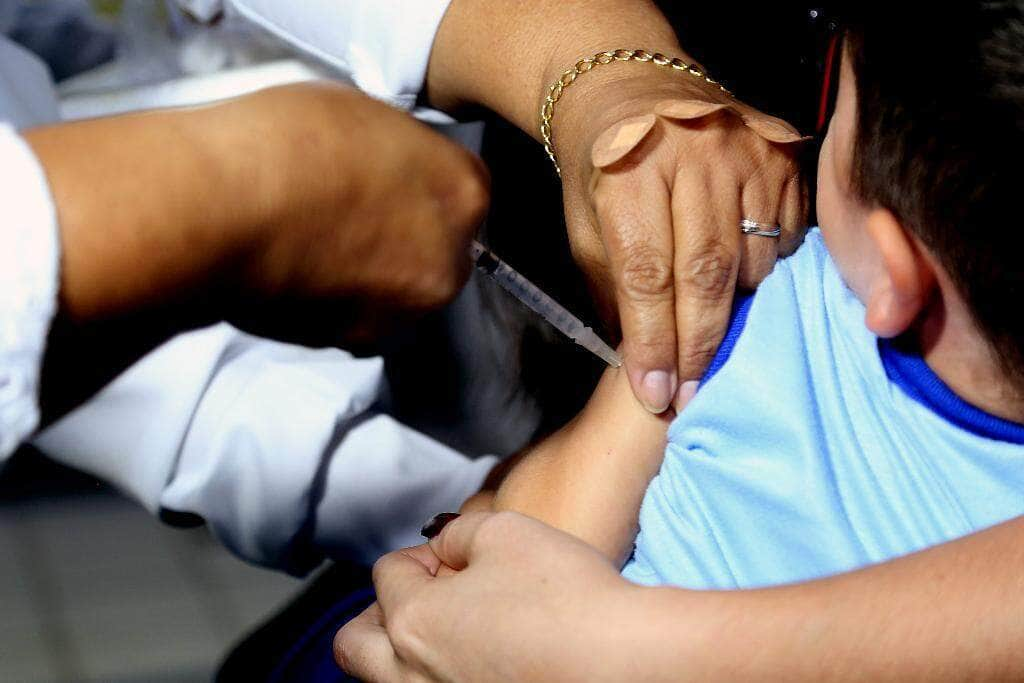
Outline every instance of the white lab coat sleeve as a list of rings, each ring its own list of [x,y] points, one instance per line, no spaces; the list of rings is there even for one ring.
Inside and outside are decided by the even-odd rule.
[[[201,518],[228,548],[247,560],[301,574],[315,567],[327,555],[369,563],[385,552],[417,542],[417,531],[425,519],[439,511],[455,509],[482,484],[496,458],[487,457],[472,461],[375,410],[384,385],[383,364],[379,358],[359,359],[337,349],[315,350],[254,338],[223,324],[179,337],[143,359],[93,399],[37,438],[37,445],[58,460],[111,481],[158,514]]]
[[[56,212],[44,172],[28,145],[9,124],[0,122],[0,233],[0,462],[7,458],[37,427],[39,422],[38,391],[40,370],[47,336],[57,303],[59,243]]]
[[[238,13],[310,55],[347,74],[359,88],[371,95],[405,109],[412,109],[423,86],[434,38],[450,0],[304,0],[300,2],[285,2],[281,0],[228,0]],[[216,15],[224,4],[224,0],[178,0],[185,8],[200,18],[208,19]]]

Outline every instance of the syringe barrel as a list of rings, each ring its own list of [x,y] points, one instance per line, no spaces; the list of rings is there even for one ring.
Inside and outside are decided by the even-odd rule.
[[[478,243],[474,242],[472,252],[476,266],[487,273],[509,292],[559,330],[574,340],[584,326],[582,322],[525,277]]]
[[[614,367],[621,367],[621,360],[616,352],[609,347],[591,329],[538,287],[484,247],[478,242],[474,241],[471,247],[471,255],[476,266],[488,274],[515,297],[572,340],[601,358]]]

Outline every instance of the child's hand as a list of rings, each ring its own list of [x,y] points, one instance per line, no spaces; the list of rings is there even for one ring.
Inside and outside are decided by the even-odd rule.
[[[459,509],[459,515],[477,512],[493,512],[493,503],[495,496],[495,491],[487,486],[491,485],[490,478],[485,484],[485,488],[468,498]],[[436,576],[450,576],[458,573],[458,571],[442,563],[437,569]],[[493,478],[495,473],[500,472],[511,461],[517,460],[519,456],[515,456],[498,464],[494,469],[491,476]],[[426,529],[430,526],[430,522],[422,533],[430,538]]]

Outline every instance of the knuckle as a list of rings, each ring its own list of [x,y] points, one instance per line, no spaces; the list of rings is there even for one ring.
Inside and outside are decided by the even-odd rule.
[[[619,276],[620,284],[625,294],[632,299],[642,299],[660,298],[671,292],[673,281],[673,273],[670,261],[655,249],[645,245],[636,245],[625,248]]]
[[[736,269],[736,255],[732,254],[729,250],[721,245],[714,245],[706,248],[684,265],[681,274],[684,286],[694,291],[703,298],[710,299],[718,299],[730,292],[734,284]]]

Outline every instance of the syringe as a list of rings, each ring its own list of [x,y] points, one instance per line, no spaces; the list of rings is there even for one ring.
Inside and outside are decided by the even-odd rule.
[[[496,256],[479,242],[474,240],[471,246],[470,255],[475,265],[489,275],[511,294],[576,343],[592,352],[612,367],[621,367],[622,363],[620,356],[601,339],[596,333],[526,278]]]

